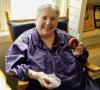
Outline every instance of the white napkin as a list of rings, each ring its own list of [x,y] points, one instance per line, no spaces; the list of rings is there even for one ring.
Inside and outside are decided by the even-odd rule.
[[[51,73],[53,74],[48,74],[48,77],[45,77],[50,80],[50,84],[47,86],[54,88],[56,88],[60,86],[61,84],[61,80],[54,74],[56,73]]]

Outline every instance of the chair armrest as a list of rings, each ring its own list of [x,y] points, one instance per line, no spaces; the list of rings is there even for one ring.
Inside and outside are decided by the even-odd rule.
[[[92,72],[95,73],[100,71],[100,67],[95,65],[88,62],[83,66],[85,66],[87,70]]]
[[[86,70],[90,71],[94,73],[99,72],[100,71],[100,67],[95,65],[88,62],[84,65],[86,69]],[[28,81],[23,81],[19,80],[18,83],[17,90],[26,90],[26,86],[27,88],[29,83]]]
[[[0,90],[12,90],[10,86],[8,85],[6,81],[7,81],[6,78],[5,74],[0,70]]]
[[[27,86],[28,88],[29,81],[25,81],[19,80],[18,83],[17,90],[26,90]]]

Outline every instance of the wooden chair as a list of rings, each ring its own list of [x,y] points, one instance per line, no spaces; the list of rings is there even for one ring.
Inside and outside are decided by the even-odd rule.
[[[21,33],[29,29],[34,27],[35,26],[34,21],[34,19],[20,20],[10,20],[8,12],[6,10],[5,15],[6,21],[9,31],[10,37],[11,35],[11,40],[14,41]],[[87,71],[90,71],[96,73],[96,72],[100,71],[100,67],[97,66],[88,62],[84,65]],[[25,90],[25,89],[28,85],[28,81],[24,81],[18,80],[18,83],[17,90]],[[20,29],[19,32],[21,29],[23,25],[24,28],[23,29],[24,31],[20,32],[18,36],[14,35],[14,33],[15,35],[14,30],[12,30],[14,26],[16,29]],[[61,23],[62,28],[61,26],[61,29],[63,29],[67,30],[67,26],[66,28],[67,24],[65,24],[66,20],[63,22],[61,21],[58,27],[59,29]],[[26,25],[27,23],[29,26],[29,27]],[[62,17],[61,20],[63,19]],[[18,30],[17,31],[18,33]]]
[[[11,90],[11,87],[7,84],[6,79],[6,77],[2,71],[0,69],[0,90]]]
[[[5,11],[5,14],[6,22],[10,36],[11,36],[11,40],[13,41],[22,33],[27,30],[35,27],[35,20],[34,19],[30,19],[18,20],[10,20],[10,19],[9,15],[7,11]],[[66,17],[60,17],[60,19],[58,23],[58,27],[63,30],[67,31],[67,23],[66,25],[67,19],[64,18]]]

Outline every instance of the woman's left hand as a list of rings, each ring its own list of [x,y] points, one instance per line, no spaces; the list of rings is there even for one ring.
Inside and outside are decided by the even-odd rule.
[[[76,49],[73,49],[73,54],[77,57],[83,53],[84,46],[82,42],[81,42],[77,45],[78,46],[74,48]]]

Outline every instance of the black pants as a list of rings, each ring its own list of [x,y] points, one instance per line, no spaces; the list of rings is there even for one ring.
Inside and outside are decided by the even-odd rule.
[[[82,75],[84,76],[82,82],[80,82],[80,86],[75,87],[69,86],[65,83],[64,84],[62,83],[60,87],[59,85],[59,87],[52,90],[56,90],[100,90],[100,89],[94,80],[90,77],[88,76],[90,75],[85,74],[87,75]],[[27,90],[49,90],[41,86],[39,82],[37,81],[30,80],[29,83],[29,88],[28,86]]]

